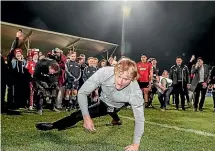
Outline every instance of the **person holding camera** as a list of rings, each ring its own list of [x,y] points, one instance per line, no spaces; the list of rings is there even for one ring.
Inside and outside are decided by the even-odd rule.
[[[191,89],[191,91],[195,92],[194,109],[194,111],[198,111],[197,110],[199,104],[199,111],[203,111],[203,107],[205,99],[205,97],[207,90],[209,79],[209,69],[208,67],[204,62],[202,58],[203,57],[199,57],[195,66],[193,66],[191,73],[192,75],[193,73],[193,78],[190,89]],[[200,91],[201,93],[201,98],[199,103],[199,101]]]
[[[160,102],[161,106],[161,111],[165,111],[170,98],[170,96],[172,89],[171,84],[172,86],[172,81],[173,80],[169,79],[169,75],[168,71],[164,70],[162,74],[162,76],[158,77],[157,80],[158,80],[155,84],[158,91],[158,98]]]

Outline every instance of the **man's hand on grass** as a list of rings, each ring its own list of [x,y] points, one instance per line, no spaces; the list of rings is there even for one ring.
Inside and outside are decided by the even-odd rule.
[[[131,145],[130,145],[124,148],[126,149],[123,150],[128,151],[138,151],[139,149],[139,144],[133,144]]]
[[[84,122],[83,127],[87,130],[91,132],[96,130],[94,126],[94,124],[90,116],[89,115],[85,115],[87,116],[84,116]]]

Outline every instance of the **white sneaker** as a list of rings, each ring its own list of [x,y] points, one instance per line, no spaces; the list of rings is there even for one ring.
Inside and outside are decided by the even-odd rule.
[[[29,110],[33,110],[33,106],[31,106],[30,105]]]
[[[38,110],[37,114],[38,113],[40,115],[42,115],[42,110]]]

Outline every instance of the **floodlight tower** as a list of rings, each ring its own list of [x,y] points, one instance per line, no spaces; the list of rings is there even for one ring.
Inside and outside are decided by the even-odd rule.
[[[121,57],[125,55],[125,23],[126,17],[127,19],[130,15],[131,9],[131,7],[129,7],[127,1],[123,1],[122,8],[121,12],[122,10],[122,29],[121,44]]]

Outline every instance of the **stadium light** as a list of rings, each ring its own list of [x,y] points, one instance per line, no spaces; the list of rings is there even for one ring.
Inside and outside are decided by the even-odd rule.
[[[127,5],[126,1],[124,1],[122,5],[122,9],[121,7],[122,13],[122,29],[121,44],[121,57],[125,55],[125,19],[129,17],[131,12],[131,7]]]

